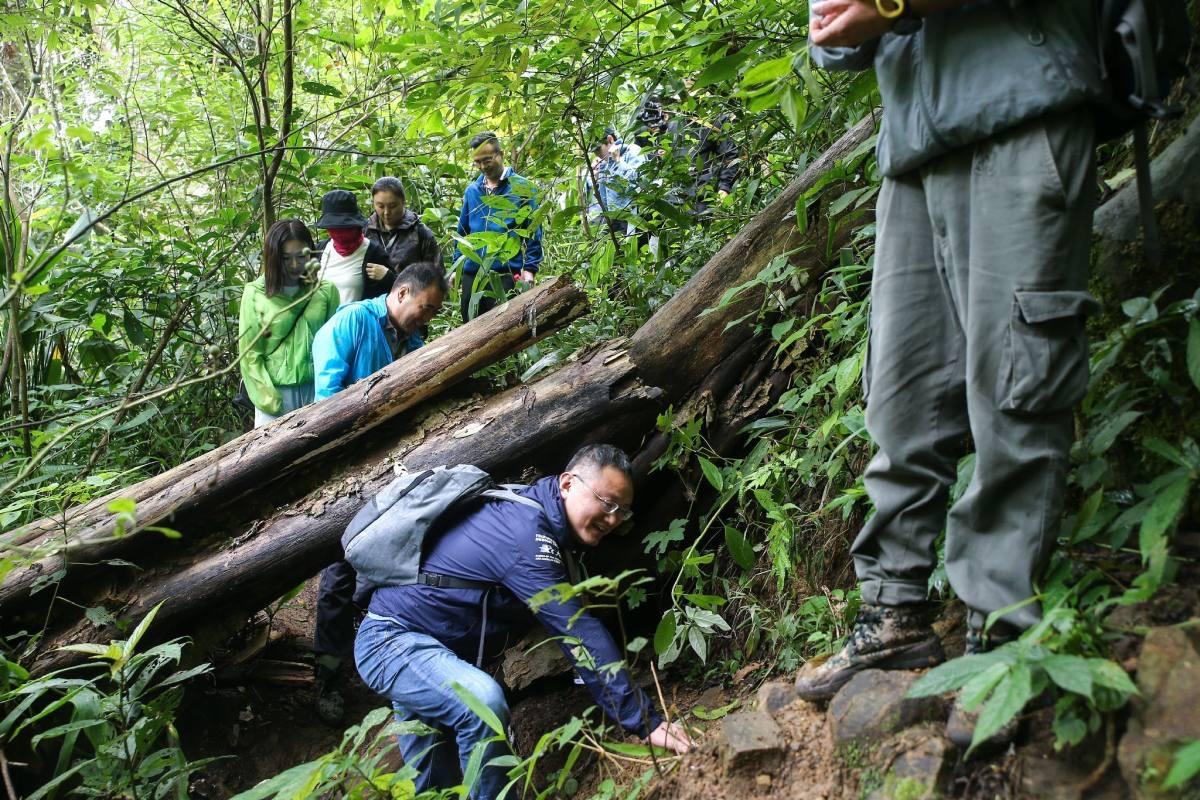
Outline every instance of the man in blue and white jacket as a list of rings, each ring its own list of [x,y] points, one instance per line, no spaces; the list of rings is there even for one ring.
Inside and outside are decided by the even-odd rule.
[[[422,346],[424,342],[419,332],[439,312],[448,288],[441,264],[418,262],[407,267],[399,274],[389,294],[343,305],[318,331],[312,345],[315,380],[315,397],[319,401],[384,368],[398,358]],[[340,665],[352,648],[354,632],[356,572],[345,560],[336,562],[323,570],[318,595],[313,648],[316,656],[317,712],[322,719],[332,724],[340,724],[345,702],[337,687]]]
[[[471,297],[474,292],[477,274],[484,269],[484,278],[495,278],[496,289],[505,293],[514,288],[516,280],[532,283],[543,259],[540,225],[535,224],[535,213],[538,207],[537,190],[533,183],[505,165],[499,139],[493,131],[483,131],[470,139],[473,165],[480,171],[479,177],[468,184],[465,190],[457,228],[457,240],[453,258],[456,269],[461,262],[463,282],[460,306],[463,322],[495,306],[495,298],[479,297],[476,314],[470,314]]]
[[[365,684],[391,701],[399,721],[417,720],[437,730],[434,734],[399,736],[402,759],[418,770],[417,791],[458,786],[474,748],[495,734],[471,709],[455,687],[470,693],[507,727],[509,711],[501,686],[473,662],[481,663],[480,642],[484,656],[499,654],[512,627],[527,622],[531,598],[550,587],[568,582],[564,550],[595,545],[630,516],[633,487],[627,455],[611,445],[588,445],[576,453],[562,474],[545,478],[518,492],[540,505],[539,509],[508,500],[489,499],[449,513],[434,532],[421,566],[424,583],[376,589],[355,643],[355,660]],[[533,614],[554,634],[606,715],[654,745],[683,753],[691,745],[685,731],[665,721],[648,696],[635,684],[622,664],[622,651],[602,624],[574,599],[540,604]],[[485,768],[469,795],[477,800],[497,798],[508,781],[504,767]],[[483,743],[485,763],[510,751],[504,742]],[[453,584],[484,584],[491,588],[458,588]]]

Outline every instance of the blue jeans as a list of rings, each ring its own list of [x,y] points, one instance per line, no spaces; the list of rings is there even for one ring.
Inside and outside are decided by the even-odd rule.
[[[359,628],[354,647],[356,666],[366,685],[391,701],[398,721],[417,720],[437,730],[424,736],[402,735],[397,738],[404,763],[417,769],[416,791],[451,788],[462,783],[464,770],[476,745],[494,736],[495,732],[466,705],[452,687],[456,682],[493,711],[507,730],[510,713],[501,687],[486,673],[463,660],[430,635],[407,631],[392,621],[368,616]],[[468,789],[473,800],[495,800],[507,783],[505,767],[484,768],[477,783]],[[484,762],[512,753],[506,741],[485,743]]]

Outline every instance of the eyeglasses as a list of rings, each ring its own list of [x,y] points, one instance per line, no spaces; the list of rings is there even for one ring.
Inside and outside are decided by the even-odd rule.
[[[476,167],[485,167],[491,165],[499,156],[498,152],[493,154],[483,157],[473,159],[472,162]]]
[[[606,514],[615,515],[623,522],[631,519],[634,513],[632,509],[628,509],[621,506],[617,503],[601,496],[585,481],[577,474],[571,473],[576,479],[590,491],[599,503]]]

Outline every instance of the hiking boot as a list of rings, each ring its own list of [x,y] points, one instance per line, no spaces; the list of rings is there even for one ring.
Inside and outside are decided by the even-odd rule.
[[[844,648],[824,661],[812,660],[801,669],[795,681],[795,693],[804,700],[816,701],[829,699],[856,674],[867,669],[915,669],[935,666],[946,659],[941,644],[931,627],[937,609],[929,603],[898,606],[862,605]]]
[[[958,690],[946,726],[946,736],[960,749],[965,750],[970,747],[980,715],[985,704],[981,704],[973,710],[967,710],[964,705],[963,690]],[[975,629],[969,629],[966,636],[964,655],[979,655],[1000,646],[1012,639],[995,635],[987,636]],[[989,738],[980,743],[978,749],[985,752],[994,751],[1007,745],[1016,737],[1019,726],[1019,716],[1014,716]]]
[[[330,725],[340,725],[344,717],[345,701],[343,696],[339,689],[340,679],[340,659],[336,663],[329,656],[319,656],[315,666],[316,702],[316,711],[319,718]]]

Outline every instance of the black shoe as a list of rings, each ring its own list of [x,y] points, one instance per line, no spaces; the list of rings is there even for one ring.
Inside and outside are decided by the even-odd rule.
[[[934,666],[946,660],[940,641],[933,632],[932,623],[936,615],[936,608],[928,603],[900,606],[862,605],[847,643],[840,651],[822,662],[811,661],[800,670],[795,683],[796,694],[802,699],[816,701],[829,699],[857,673],[870,669],[916,669]]]
[[[339,689],[340,681],[340,670],[336,667],[331,667],[318,661],[315,668],[316,700],[316,711],[319,718],[330,725],[340,725],[344,717],[345,705],[345,700]]]

